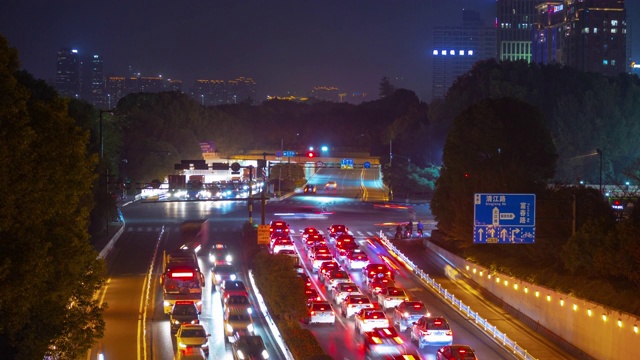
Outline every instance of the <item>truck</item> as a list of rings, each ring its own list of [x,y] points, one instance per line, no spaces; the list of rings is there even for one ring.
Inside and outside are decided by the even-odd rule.
[[[160,277],[163,293],[163,308],[165,314],[170,314],[173,306],[178,301],[192,301],[196,306],[200,314],[202,310],[202,289],[205,285],[205,277],[199,267],[197,255],[199,250],[207,246],[209,229],[208,224],[208,220],[194,220],[183,222],[180,227],[180,240],[179,245],[174,251],[163,251],[162,274]]]

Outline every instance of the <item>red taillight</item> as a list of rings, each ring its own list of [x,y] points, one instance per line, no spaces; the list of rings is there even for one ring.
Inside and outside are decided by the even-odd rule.
[[[415,304],[412,306],[416,309],[419,309],[423,306],[420,304]]]
[[[462,348],[461,348],[458,350],[459,354],[463,355],[466,354],[466,349]]]
[[[438,326],[442,325],[442,321],[440,320],[435,320],[434,323],[434,325]]]

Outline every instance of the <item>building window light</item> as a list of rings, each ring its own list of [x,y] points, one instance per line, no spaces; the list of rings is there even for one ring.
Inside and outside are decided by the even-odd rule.
[[[518,284],[514,284],[514,290],[518,290]]]
[[[587,311],[588,316],[591,317],[592,315],[592,311],[593,310],[589,309]]]
[[[506,285],[507,287],[509,283],[506,279],[504,282],[505,287]]]
[[[551,296],[549,295],[548,294],[546,298],[547,300],[548,301],[550,302],[551,300]]]
[[[590,33],[590,28],[585,28],[581,31],[584,33],[588,33],[586,34]]]
[[[478,271],[474,268],[472,271],[474,274]]]
[[[442,50],[441,53],[443,55],[447,55],[447,51],[446,50]]]
[[[618,319],[617,323],[618,327],[622,327],[623,323],[622,323],[621,319]]]
[[[598,33],[598,29],[594,27],[593,29],[593,33],[596,34]]]
[[[604,59],[603,61],[603,65],[608,65],[608,60]]]
[[[618,20],[611,20],[611,25],[613,26],[617,26],[618,24]]]
[[[464,50],[460,50],[459,53],[460,56],[464,56],[465,53]]]
[[[614,59],[612,60],[611,61],[611,65],[614,66],[615,66],[616,62],[616,60]]]
[[[439,55],[439,51],[437,50],[433,50],[433,55]]]
[[[529,290],[528,287],[525,287],[524,290],[525,294],[528,294]]]
[[[611,33],[617,33],[617,29],[613,28],[612,30],[611,28]]]
[[[634,333],[638,334],[639,330],[637,325],[634,325],[634,330],[633,328],[634,332]]]
[[[561,299],[560,302],[560,306],[563,307],[565,303],[564,299]]]
[[[469,50],[467,53],[467,55],[472,56],[473,54],[473,50]]]
[[[578,307],[577,304],[574,304],[573,306],[573,310],[576,311],[577,311]]]
[[[455,51],[454,50],[450,50],[449,54],[450,52],[450,55],[455,55]]]
[[[606,322],[607,320],[607,315],[606,314],[602,314],[602,320]]]
[[[536,298],[538,298],[540,294],[539,291],[536,291],[535,294]]]

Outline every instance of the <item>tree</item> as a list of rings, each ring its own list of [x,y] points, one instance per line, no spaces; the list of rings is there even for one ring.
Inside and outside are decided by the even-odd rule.
[[[473,193],[539,193],[546,188],[547,181],[553,177],[557,156],[551,136],[545,124],[543,115],[537,108],[521,101],[508,98],[494,100],[488,99],[470,107],[456,117],[444,147],[442,172],[436,183],[436,187],[431,206],[439,228],[451,238],[471,242],[473,224]]]
[[[390,96],[394,93],[395,89],[395,87],[391,84],[390,79],[386,76],[384,76],[381,80],[379,88],[380,93],[378,97],[383,98]]]
[[[91,190],[97,158],[87,155],[88,133],[80,129],[68,115],[67,104],[44,82],[18,72],[19,64],[17,51],[0,35],[0,159],[0,166],[11,171],[0,171],[0,313],[0,353],[7,359],[42,359],[49,349],[62,358],[76,358],[84,356],[86,352],[104,332],[103,307],[91,298],[104,282],[104,265],[89,243],[87,234],[89,212],[93,204]]]

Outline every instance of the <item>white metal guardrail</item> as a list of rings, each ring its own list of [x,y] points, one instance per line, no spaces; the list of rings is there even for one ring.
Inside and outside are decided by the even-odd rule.
[[[492,325],[485,319],[481,317],[468,306],[463,303],[450,293],[423,271],[416,266],[412,261],[395,247],[388,239],[384,233],[380,230],[379,237],[382,243],[399,259],[405,263],[416,276],[433,289],[452,305],[459,312],[464,315],[470,320],[473,320],[477,327],[483,330],[488,336],[493,337],[495,341],[501,344],[505,348],[521,359],[528,360],[538,360],[511,339],[504,333],[498,330],[496,326]]]
[[[269,314],[268,310],[262,296],[259,291],[255,283],[252,270],[248,272],[252,288],[258,301],[258,304],[262,313],[263,313],[269,327],[284,355],[287,360],[293,360],[294,358],[290,351],[286,345],[282,336],[273,320]]]

